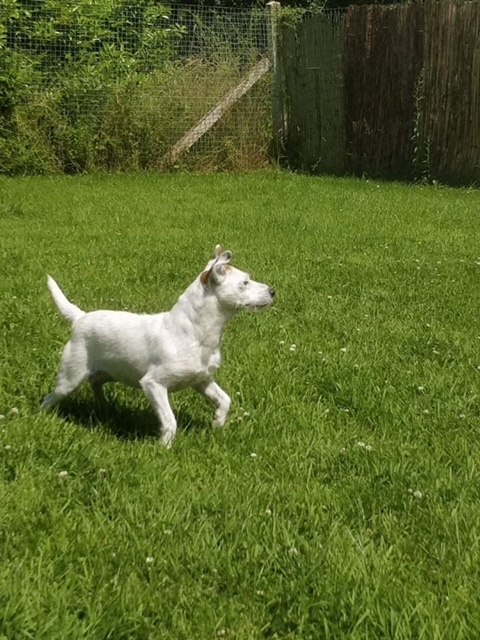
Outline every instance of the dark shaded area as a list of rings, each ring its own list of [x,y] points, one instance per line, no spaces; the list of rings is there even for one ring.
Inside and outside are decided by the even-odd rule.
[[[131,440],[152,438],[159,439],[159,423],[152,409],[134,409],[113,399],[103,406],[98,405],[92,400],[91,402],[73,397],[69,397],[62,402],[57,409],[57,413],[69,423],[89,429],[100,427],[104,428],[115,437],[122,440]],[[175,411],[179,431],[185,430],[208,428],[209,424],[205,421],[196,420],[181,408]]]
[[[424,8],[419,4],[412,4],[390,10],[374,6],[366,8],[349,10],[346,16],[346,28],[347,34],[345,63],[347,143],[347,172],[359,175],[380,175],[391,178],[413,178],[414,167],[415,128],[417,107],[416,100],[416,90],[423,64]]]

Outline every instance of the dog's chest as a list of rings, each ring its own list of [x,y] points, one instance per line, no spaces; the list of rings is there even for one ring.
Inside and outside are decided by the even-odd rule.
[[[170,369],[165,382],[172,391],[180,390],[192,386],[203,383],[213,378],[220,366],[221,360],[220,351],[213,353],[203,354],[198,357],[193,356],[181,366]]]
[[[206,349],[201,349],[198,358],[193,358],[191,361],[190,375],[188,377],[192,377],[192,383],[197,383],[214,377],[221,364],[221,358],[219,349],[213,351]]]

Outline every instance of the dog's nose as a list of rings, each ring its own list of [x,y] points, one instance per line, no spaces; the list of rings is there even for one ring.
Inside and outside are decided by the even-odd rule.
[[[271,288],[269,288],[269,292],[272,298],[276,297],[275,296],[275,289]]]

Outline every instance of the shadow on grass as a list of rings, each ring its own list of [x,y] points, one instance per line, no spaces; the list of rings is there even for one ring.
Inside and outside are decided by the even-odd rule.
[[[71,423],[90,429],[101,427],[119,439],[130,440],[153,438],[158,438],[160,433],[159,423],[152,409],[146,409],[132,408],[115,400],[108,401],[106,405],[100,406],[82,399],[67,398],[59,406],[57,410],[59,416]],[[197,420],[180,408],[175,412],[178,430],[202,429],[207,427],[206,421]]]

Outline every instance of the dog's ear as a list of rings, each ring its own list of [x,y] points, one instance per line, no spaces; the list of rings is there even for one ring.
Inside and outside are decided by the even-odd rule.
[[[219,256],[211,268],[211,276],[217,283],[225,274],[228,263],[232,260],[233,256],[232,251],[223,251]]]
[[[210,268],[203,272],[200,276],[200,281],[203,286],[206,287],[210,278],[212,278],[217,282],[221,276],[225,275],[225,268],[228,263],[232,260],[233,256],[232,252],[228,250],[224,252],[220,245],[217,245],[216,250],[220,250],[214,262]]]
[[[200,281],[203,287],[205,287],[207,286],[211,271],[212,270],[205,270],[207,271],[203,271],[200,276]]]
[[[222,245],[218,244],[215,247],[214,254],[214,258],[216,259],[223,253],[223,249]]]
[[[217,258],[212,268],[218,266],[216,265],[221,265],[228,264],[233,259],[233,255],[231,251],[228,250],[224,251],[223,250],[220,246],[221,245],[217,245],[217,247],[220,247],[221,251],[217,256]]]

